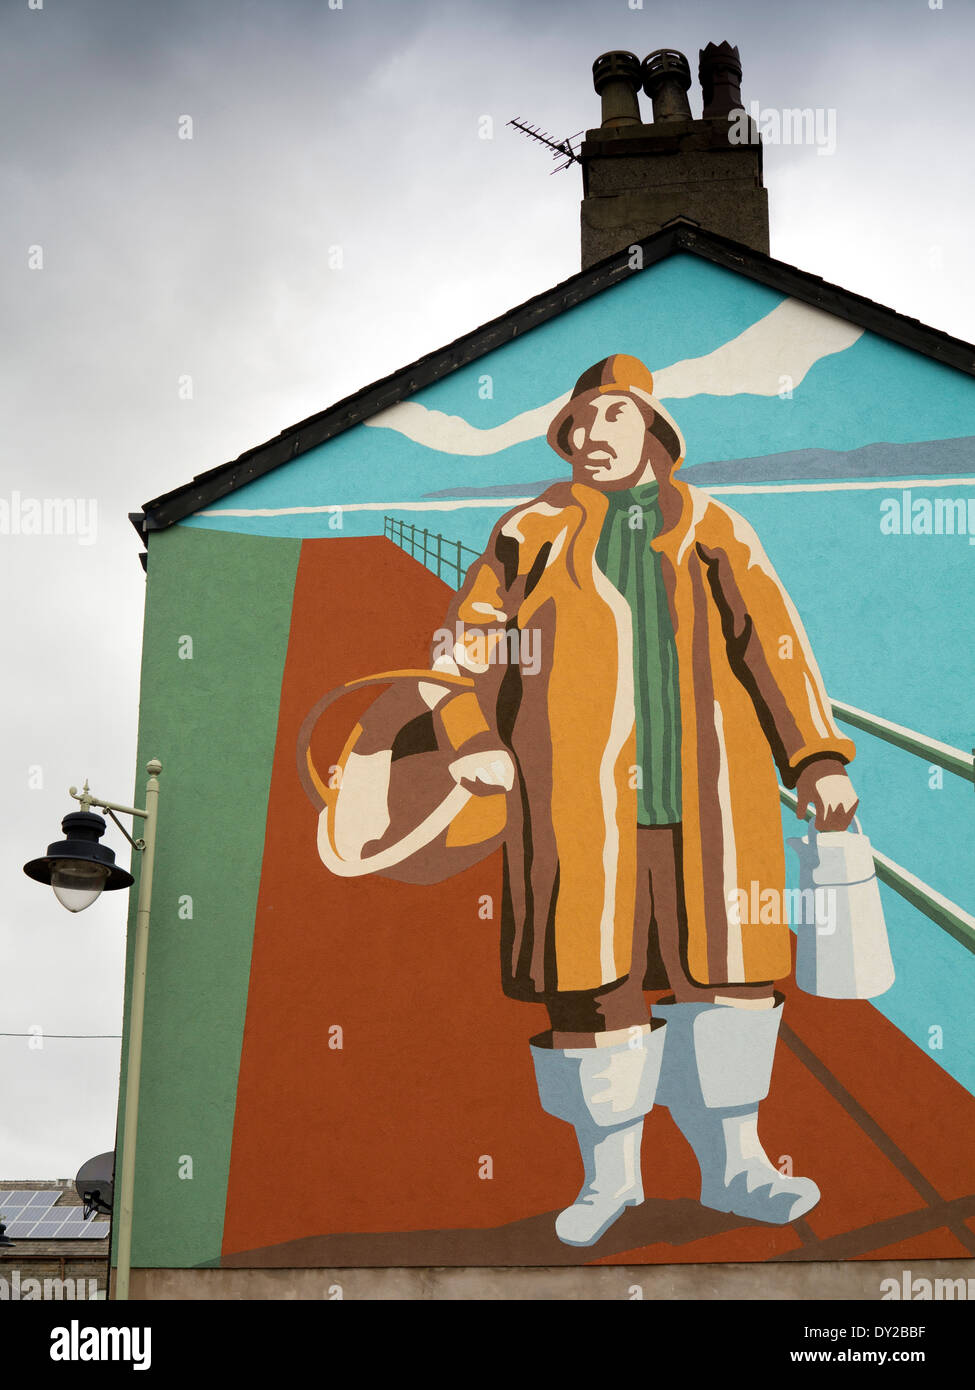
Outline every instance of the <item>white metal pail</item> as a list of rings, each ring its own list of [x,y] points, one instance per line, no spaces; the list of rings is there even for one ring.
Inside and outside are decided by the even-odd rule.
[[[800,988],[813,995],[841,999],[871,999],[889,990],[895,977],[870,843],[855,819],[856,830],[818,832],[810,821],[806,838],[789,838],[800,859],[800,905],[795,924],[798,936],[796,979]]]

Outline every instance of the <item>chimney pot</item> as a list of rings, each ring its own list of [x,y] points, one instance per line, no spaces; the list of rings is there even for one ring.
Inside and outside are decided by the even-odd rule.
[[[686,94],[691,84],[691,75],[688,61],[685,55],[676,50],[662,49],[651,53],[643,60],[642,69],[644,91],[652,100],[654,122],[671,121],[690,121],[692,117]]]
[[[703,117],[722,117],[742,108],[741,86],[742,70],[738,48],[724,41],[718,45],[710,43],[699,53],[699,80],[702,88],[704,104]]]
[[[601,97],[602,107],[602,126],[610,128],[640,124],[641,120],[638,99],[638,94],[641,84],[641,69],[639,60],[634,53],[626,51],[612,51],[603,54],[594,61],[593,68],[593,82],[595,90]]]

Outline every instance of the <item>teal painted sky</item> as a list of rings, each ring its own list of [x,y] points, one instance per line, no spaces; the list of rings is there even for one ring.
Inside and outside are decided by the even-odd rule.
[[[414,394],[410,399],[483,428],[494,426],[563,394],[590,364],[616,351],[638,356],[654,370],[709,353],[772,311],[786,296],[693,256],[680,254],[635,275]],[[687,438],[687,476],[696,464],[813,448],[847,450],[878,442],[900,443],[975,434],[975,380],[867,332],[854,345],[815,364],[789,400],[753,395],[720,396],[700,395],[667,403]],[[209,510],[309,507],[367,502],[418,501],[427,493],[457,487],[494,487],[557,476],[565,468],[541,437],[480,458],[449,454],[413,442],[394,430],[360,425],[214,504]],[[315,514],[273,518],[189,517],[183,524],[291,537],[330,535],[327,517]],[[345,517],[344,534],[368,534],[383,530],[381,512]],[[493,399],[482,399],[478,390],[485,374],[493,379]]]

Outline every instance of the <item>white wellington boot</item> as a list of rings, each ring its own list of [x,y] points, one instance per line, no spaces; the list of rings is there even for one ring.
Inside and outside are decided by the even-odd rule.
[[[758,1103],[767,1096],[782,1008],[781,996],[773,1009],[754,1010],[721,1004],[654,1004],[654,1013],[667,1020],[667,1039],[657,1101],[666,1106],[696,1155],[701,1170],[701,1204],[707,1207],[772,1224],[788,1224],[812,1209],[820,1199],[819,1187],[809,1178],[784,1176],[771,1162],[757,1137]]]
[[[541,1038],[533,1041],[531,1048],[542,1109],[574,1126],[584,1166],[585,1181],[574,1203],[558,1215],[555,1232],[564,1244],[584,1247],[595,1243],[628,1206],[640,1205],[644,1200],[640,1159],[644,1115],[652,1109],[661,1065],[665,1028],[657,1023],[630,1030],[628,1039],[605,1046],[559,1050],[541,1045]]]

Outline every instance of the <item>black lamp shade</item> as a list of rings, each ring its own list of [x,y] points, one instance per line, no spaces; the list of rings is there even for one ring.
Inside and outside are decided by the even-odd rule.
[[[130,873],[116,865],[114,851],[98,842],[106,829],[105,820],[92,812],[71,812],[62,820],[63,841],[50,844],[46,855],[24,864],[24,872],[35,881],[64,887],[76,883],[78,889],[99,892],[130,887],[135,880]]]

